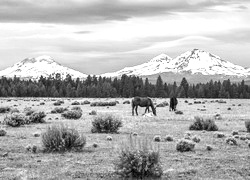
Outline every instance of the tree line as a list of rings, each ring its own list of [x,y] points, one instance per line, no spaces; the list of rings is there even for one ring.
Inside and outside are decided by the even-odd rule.
[[[147,77],[144,81],[141,77],[122,75],[122,78],[115,78],[113,79],[104,77],[88,76],[85,80],[75,79],[74,81],[69,74],[64,80],[61,77],[59,73],[55,77],[51,77],[46,78],[41,76],[39,80],[35,81],[31,80],[22,80],[16,77],[12,78],[1,77],[0,82],[0,97],[86,97],[95,98],[122,97],[127,98],[136,96],[166,98],[174,96],[181,98],[250,98],[250,88],[245,83],[243,79],[240,83],[232,83],[229,79],[221,82],[212,80],[208,83],[190,84],[187,81],[185,77],[184,77],[179,85],[175,82],[172,84],[164,83],[160,75],[158,77],[155,84],[149,82]]]

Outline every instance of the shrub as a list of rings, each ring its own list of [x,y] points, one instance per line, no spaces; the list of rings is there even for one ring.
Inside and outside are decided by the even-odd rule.
[[[232,135],[234,136],[235,135],[239,135],[239,132],[237,131],[232,131]]]
[[[62,125],[54,125],[47,127],[46,131],[43,133],[42,134],[42,142],[44,149],[45,152],[61,152],[75,150],[82,150],[86,143],[86,138],[82,135],[75,129],[74,128],[70,128],[67,126],[60,124]]]
[[[160,157],[159,148],[157,149],[152,147],[152,144],[149,144],[148,140],[146,138],[144,139],[138,139],[134,137],[130,136],[129,141],[122,144],[119,154],[119,158],[117,162],[115,163],[115,167],[116,173],[125,178],[134,178],[139,179],[152,178],[156,178],[160,177],[163,173],[162,168],[160,162]]]
[[[93,128],[92,126],[91,132],[94,133],[117,133],[120,127],[122,127],[122,120],[121,122],[120,117],[118,117],[112,114],[100,114],[97,116],[95,116],[93,121],[92,122]]]
[[[217,125],[216,125],[214,121],[215,120],[209,119],[204,120],[203,118],[196,116],[195,118],[195,122],[189,126],[189,130],[202,130],[213,131],[217,131],[218,129]]]
[[[10,110],[10,113],[19,113],[20,111],[16,108],[14,108]]]
[[[116,106],[116,102],[114,101],[110,101],[112,102],[93,102],[89,105],[92,106]]]
[[[214,137],[218,138],[222,138],[225,137],[225,134],[220,132],[216,132],[215,134],[214,132]]]
[[[173,141],[173,136],[169,135],[168,134],[165,138],[165,141]]]
[[[155,136],[154,136],[153,140],[156,142],[160,142],[161,140],[161,136],[157,135]]]
[[[61,107],[57,107],[55,108],[50,112],[54,114],[57,113],[62,113],[68,110],[69,109]]]
[[[19,126],[23,125],[27,123],[27,120],[25,116],[21,114],[17,113],[14,113],[10,115],[5,117],[4,120],[4,124],[5,124],[12,127],[21,127]]]
[[[0,136],[5,136],[7,133],[5,130],[1,129],[0,130]]]
[[[6,113],[10,111],[10,107],[0,107],[0,113]]]
[[[80,102],[76,101],[75,101],[70,104],[72,105],[80,105]]]
[[[237,145],[237,143],[236,139],[232,137],[228,137],[226,140],[226,143],[232,145]]]
[[[165,107],[169,105],[167,101],[165,101],[161,103],[156,105],[156,107]]]
[[[199,143],[201,139],[199,139],[201,138],[197,136],[193,136],[192,139],[193,142],[198,143]]]
[[[113,140],[112,136],[107,136],[106,139],[108,141],[112,141]]]
[[[184,113],[181,111],[175,111],[175,115],[176,114],[182,115]]]
[[[29,118],[30,122],[33,123],[45,123],[44,117],[46,117],[46,114],[42,111],[40,112],[36,112],[32,114],[31,115]]]
[[[213,150],[213,147],[210,145],[206,145],[206,149],[209,151]]]
[[[56,106],[60,106],[62,104],[61,101],[56,101],[58,102],[54,102],[53,105]]]
[[[93,110],[88,114],[91,115],[97,115],[97,112],[94,110]]]
[[[24,107],[24,112],[26,116],[29,116],[35,112],[34,109],[33,111],[31,107],[26,107],[25,109]]]
[[[67,111],[61,114],[61,116],[67,119],[77,119],[81,118],[82,114],[82,112],[81,111],[71,110],[69,111]]]
[[[41,102],[40,105],[45,105],[45,103],[43,102]]]
[[[122,103],[124,104],[130,104],[130,102],[131,101],[127,100]]]
[[[191,141],[186,139],[183,139],[179,140],[176,146],[176,150],[181,152],[192,151],[194,150],[195,144]]]
[[[71,110],[76,111],[81,111],[82,113],[82,111],[81,107],[77,106],[73,107],[72,106]]]
[[[86,100],[82,102],[81,101],[81,105],[89,104],[91,103],[87,100]]]
[[[250,120],[246,120],[245,122],[245,126],[247,130],[247,132],[250,132]]]

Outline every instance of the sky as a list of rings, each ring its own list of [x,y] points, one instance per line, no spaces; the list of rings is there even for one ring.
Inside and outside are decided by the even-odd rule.
[[[223,59],[245,67],[250,67],[250,25],[249,21],[250,13],[250,0],[0,0],[0,70],[4,69],[28,57],[36,57],[42,55],[49,55],[56,61],[61,64],[87,74],[99,74],[116,71],[126,67],[137,65],[148,61],[158,55],[164,53],[173,58],[185,52],[196,48],[210,52],[219,56]]]

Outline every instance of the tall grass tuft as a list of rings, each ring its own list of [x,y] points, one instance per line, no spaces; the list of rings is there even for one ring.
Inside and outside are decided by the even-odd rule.
[[[102,113],[104,114],[100,114],[94,117],[94,120],[92,122],[92,127],[91,132],[94,133],[118,133],[119,128],[122,127],[122,122],[120,118],[121,117],[116,116],[112,114],[106,113]]]
[[[196,116],[195,118],[194,116],[195,120],[189,127],[189,130],[200,130],[213,131],[217,131],[218,129],[217,125],[215,124],[214,120],[210,119],[205,119],[205,120],[201,117]]]
[[[148,141],[147,138],[139,139],[130,135],[128,140],[127,142],[123,142],[119,151],[119,156],[118,160],[115,164],[115,167],[116,173],[125,178],[135,178],[139,179],[152,178],[162,177],[161,176],[163,173],[162,168],[160,162],[160,158],[159,147],[157,148],[153,147],[151,142]]]
[[[67,126],[62,124],[60,125],[54,125],[47,127],[46,131],[42,134],[42,142],[44,149],[45,152],[66,152],[64,151],[78,150],[76,151],[82,150],[86,143],[86,138],[75,129],[74,128],[70,128]]]

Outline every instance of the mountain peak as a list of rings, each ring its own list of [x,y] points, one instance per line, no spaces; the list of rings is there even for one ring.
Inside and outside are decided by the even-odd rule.
[[[57,73],[61,74],[61,78],[65,79],[68,74],[74,79],[78,78],[82,79],[87,77],[87,75],[75,70],[65,67],[54,61],[52,57],[45,55],[34,58],[27,58],[23,60],[4,70],[0,71],[0,76],[12,77],[16,76],[25,79],[38,79],[42,76],[44,77],[48,77],[51,75],[53,78]]]
[[[167,55],[163,53],[159,55],[150,60],[149,62],[161,62],[166,61],[168,62],[173,59]]]
[[[20,65],[27,64],[32,63],[30,64],[34,63],[45,62],[51,64],[51,63],[55,63],[55,62],[52,57],[45,55],[41,56],[39,56],[35,58],[27,58],[18,63]]]
[[[165,54],[161,54],[147,62],[133,67],[128,67],[119,71],[112,73],[103,74],[102,76],[108,76],[112,77],[116,76],[120,76],[123,74],[141,76],[147,76],[151,75],[165,73],[169,73],[167,72],[178,74],[187,73],[192,74],[213,75],[232,76],[241,77],[245,77],[250,75],[249,70],[242,67],[234,64],[222,59],[218,56],[202,50],[196,48],[186,52],[180,55],[173,59]]]

